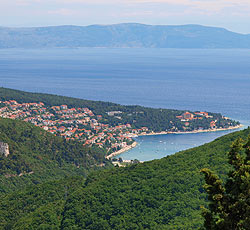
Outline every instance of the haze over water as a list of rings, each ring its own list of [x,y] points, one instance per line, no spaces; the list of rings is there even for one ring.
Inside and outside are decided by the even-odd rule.
[[[240,121],[245,125],[250,125],[250,50],[221,50],[155,49],[123,49],[85,48],[83,49],[58,49],[28,50],[16,49],[0,50],[0,86],[28,91],[50,93],[87,99],[109,101],[124,104],[138,104],[143,106],[218,112]],[[163,157],[178,151],[200,145],[227,133],[223,132],[176,135],[149,136],[137,138],[139,145],[134,149],[120,156],[126,159],[150,160]]]

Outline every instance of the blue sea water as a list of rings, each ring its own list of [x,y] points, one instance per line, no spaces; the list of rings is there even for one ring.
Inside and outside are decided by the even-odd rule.
[[[137,104],[145,106],[179,109],[218,112],[240,121],[245,125],[250,125],[250,50],[188,49],[128,49],[83,48],[79,49],[44,49],[40,50],[0,49],[0,86],[29,91],[50,93],[87,99],[109,101],[125,104]],[[149,160],[163,157],[169,154],[208,142],[228,132],[223,132],[196,134],[151,136],[137,138],[139,145],[134,149],[121,155],[125,159]]]

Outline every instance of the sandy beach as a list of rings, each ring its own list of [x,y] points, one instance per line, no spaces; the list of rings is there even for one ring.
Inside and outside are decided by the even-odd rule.
[[[133,144],[125,147],[115,152],[114,152],[111,154],[105,157],[108,159],[110,159],[115,156],[120,155],[120,154],[129,150],[135,147],[136,147],[137,143],[138,142],[133,142]]]

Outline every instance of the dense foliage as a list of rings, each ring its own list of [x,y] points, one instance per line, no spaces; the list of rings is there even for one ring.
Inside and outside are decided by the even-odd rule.
[[[11,194],[2,195],[0,202],[0,229],[13,229],[18,230],[25,229],[30,230],[47,229],[45,230],[51,229],[55,230],[59,228],[63,215],[63,211],[65,202],[68,196],[68,194],[72,193],[75,189],[83,184],[83,178],[67,178],[59,181],[47,182],[43,184],[29,187],[25,190],[16,192]]]
[[[227,156],[226,152],[230,149],[231,142],[238,137],[246,138],[250,132],[250,129],[230,134],[200,147],[181,152],[163,159],[136,165],[126,168],[120,168],[105,172],[101,172],[88,177],[86,183],[86,187],[78,190],[70,196],[66,204],[63,225],[63,229],[70,229],[70,226],[75,226],[76,229],[198,229],[202,224],[202,220],[200,206],[205,205],[206,195],[203,189],[203,178],[199,171],[203,168],[211,168],[225,179],[227,174],[231,168],[227,161]]]
[[[204,208],[203,215],[205,220],[204,225],[205,229],[210,230],[243,230],[250,229],[250,136],[245,144],[242,139],[238,139],[234,142],[228,155],[229,161],[233,168],[228,174],[228,178],[224,187],[223,183],[216,174],[212,173],[210,169],[203,169],[202,171],[205,175],[206,183],[205,188],[208,194],[209,204],[209,208],[207,209]]]
[[[49,94],[33,93],[26,92],[4,88],[0,88],[0,100],[15,100],[20,103],[37,102],[43,102],[47,106],[52,106],[65,104],[71,107],[77,108],[80,107],[86,107],[90,109],[97,115],[103,115],[102,123],[108,124],[112,126],[120,124],[131,124],[133,128],[147,127],[149,130],[157,132],[162,131],[174,131],[178,130],[182,131],[184,130],[183,126],[184,126],[183,122],[175,116],[181,116],[185,111],[169,109],[161,109],[149,108],[141,106],[126,106],[108,102],[86,100],[62,96],[53,95]],[[209,129],[211,120],[217,120],[217,127],[222,127],[226,128],[230,125],[238,125],[239,123],[235,121],[227,120],[223,119],[221,114],[215,113],[209,113],[213,118],[197,120],[191,120],[188,129],[191,130],[198,129],[200,126],[204,129]],[[118,116],[110,116],[106,113],[111,111],[121,111],[122,113]]]
[[[7,119],[0,119],[0,141],[9,144],[10,153],[7,158],[3,155],[0,155],[0,193],[21,187],[28,184],[35,184],[49,180],[62,178],[67,175],[85,175],[91,169],[104,162],[109,163],[105,160],[104,153],[100,148],[90,148],[84,147],[76,141],[66,141],[65,139],[52,135],[40,128],[25,122]]]
[[[227,154],[233,141],[240,137],[246,139],[250,132],[250,128],[243,131],[233,133],[217,139],[211,143],[166,157],[160,160],[156,160],[123,168],[115,168],[96,172],[89,175],[84,183],[80,182],[74,186],[74,189],[65,191],[65,187],[56,183],[54,188],[52,183],[33,186],[21,192],[2,196],[0,200],[0,212],[2,227],[4,229],[101,229],[197,229],[202,226],[203,221],[201,215],[200,206],[204,205],[207,206],[206,199],[206,194],[203,189],[204,179],[200,172],[201,168],[210,168],[225,180],[228,172],[232,169],[230,165],[227,161]],[[61,183],[70,183],[72,179],[66,179]],[[14,211],[18,209],[24,209],[24,212]],[[48,201],[44,198],[48,195]],[[10,213],[5,211],[10,209]]]

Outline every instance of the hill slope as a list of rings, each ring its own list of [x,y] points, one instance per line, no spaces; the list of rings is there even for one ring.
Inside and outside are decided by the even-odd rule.
[[[233,140],[239,137],[246,139],[250,133],[250,128],[243,131],[233,133],[217,139],[208,144],[172,155],[162,159],[132,166],[128,168],[121,168],[106,172],[101,172],[97,175],[89,176],[86,182],[86,187],[78,190],[68,199],[64,213],[63,229],[70,229],[70,226],[76,226],[76,229],[183,229],[197,229],[202,225],[202,220],[200,210],[200,206],[205,204],[206,195],[203,190],[204,179],[200,173],[200,169],[205,168],[210,168],[219,174],[225,179],[226,174],[230,168],[227,162],[227,152]],[[77,213],[73,217],[71,213]]]
[[[82,178],[69,178],[58,181],[48,182],[38,185],[30,187],[23,191],[17,191],[9,195],[7,194],[1,197],[2,201],[1,203],[1,207],[7,207],[5,208],[1,208],[0,213],[0,229],[45,229],[59,229],[62,220],[64,207],[68,194],[72,192],[84,183]]]
[[[200,211],[200,206],[205,204],[206,196],[202,187],[204,180],[199,171],[205,167],[211,168],[225,179],[226,174],[230,168],[227,162],[227,157],[226,153],[229,149],[232,141],[239,137],[246,139],[250,132],[250,128],[245,130],[229,134],[205,145],[175,154],[162,159],[135,165],[124,168],[116,168],[111,170],[94,173],[89,176],[84,184],[81,179],[68,179],[64,181],[65,184],[74,183],[78,180],[78,185],[72,185],[74,192],[68,191],[65,197],[65,188],[63,188],[61,182],[56,182],[54,187],[49,184],[41,185],[32,187],[25,191],[13,194],[6,195],[0,199],[0,209],[2,229],[39,229],[46,225],[47,229],[51,228],[56,229],[149,229],[198,229],[202,222]],[[49,198],[44,201],[49,206],[43,206],[37,197],[43,197],[46,193]],[[25,208],[23,213],[19,211],[6,213],[6,210],[14,210],[13,207]],[[44,186],[45,193],[41,194],[41,186]]]
[[[92,149],[84,147],[79,143],[75,141],[66,141],[65,139],[52,135],[40,128],[25,122],[14,120],[0,118],[0,141],[9,144],[10,154],[6,157],[0,154],[0,193],[4,193],[25,187],[25,186],[62,178],[66,176],[80,175],[85,176],[90,169],[97,168],[96,166],[104,162],[107,162],[101,149]]]
[[[58,47],[143,47],[166,48],[250,48],[250,35],[245,35],[232,32],[222,28],[208,27],[197,25],[168,26],[160,25],[150,25],[127,23],[129,24],[102,25],[80,26],[62,26],[48,27],[26,28],[10,28],[0,27],[0,48],[35,48]]]

